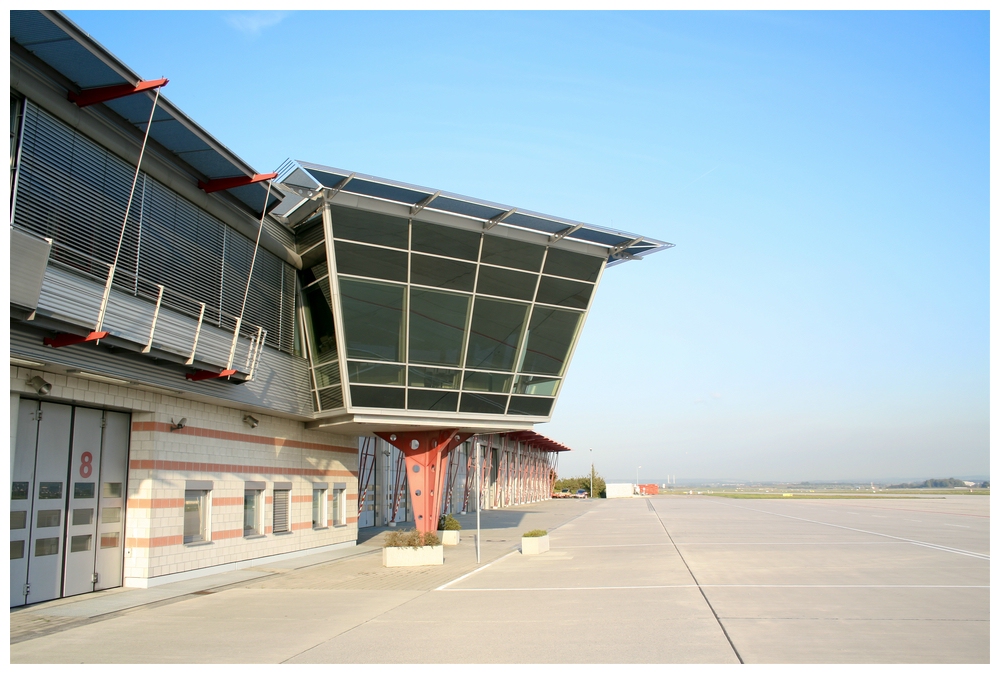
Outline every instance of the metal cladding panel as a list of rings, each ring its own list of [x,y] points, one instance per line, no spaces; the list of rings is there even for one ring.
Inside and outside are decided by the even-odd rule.
[[[25,108],[25,126],[14,224],[26,230],[72,247],[97,260],[108,263],[114,260],[134,169],[85,136],[80,135],[29,101]],[[210,311],[226,310],[235,315],[241,311],[253,242],[150,177],[141,172],[118,259],[118,268],[206,304]],[[285,334],[289,335],[285,348],[291,349],[294,315],[282,310],[285,305],[294,305],[294,284],[284,283],[290,268],[269,251],[259,249],[245,319],[268,330],[268,344],[279,347]],[[58,246],[53,252],[54,260],[65,254]],[[223,307],[223,288],[232,299]],[[133,281],[116,279],[116,285],[128,285]],[[107,267],[94,273],[107,274]]]
[[[210,325],[203,325],[199,338],[195,360],[222,367],[227,364],[232,341],[232,333]]]
[[[139,127],[139,131],[144,131],[149,118],[155,94],[143,93],[110,100],[103,104],[108,107],[131,123]],[[159,122],[173,120],[169,113],[158,106],[153,116],[154,130]]]
[[[172,118],[161,120],[154,120],[149,136],[174,152],[186,152],[210,149],[210,147],[204,140],[193,133],[179,121]],[[145,119],[140,126],[140,131],[145,131]],[[207,176],[210,178],[223,177],[227,176]],[[228,175],[232,175],[237,172],[232,170]]]
[[[172,353],[179,356],[189,357],[194,345],[194,339],[197,328],[197,319],[172,311],[162,309],[158,317],[152,345],[156,349]]]
[[[50,264],[46,271],[37,310],[38,314],[90,329],[94,329],[103,297],[103,285],[72,271]]]
[[[36,238],[18,230],[10,229],[10,303],[33,311],[37,306],[50,253],[51,246],[47,241]]]
[[[37,11],[23,10],[10,10],[10,37],[23,46],[28,47],[37,43],[47,43],[59,40],[69,39],[65,32],[59,28]]]
[[[622,235],[587,228],[583,228],[573,233],[572,238],[585,241],[596,243],[613,247],[632,240],[634,238],[627,238]]]
[[[505,218],[503,222],[507,224],[552,234],[564,230],[571,225],[565,223],[553,221],[522,213],[515,213]]]
[[[182,370],[168,364],[157,363],[144,356],[119,350],[113,352],[100,346],[86,345],[60,349],[52,349],[42,345],[43,332],[29,328],[28,324],[14,323],[11,330],[11,353],[20,357],[101,374],[175,391],[210,397],[218,404],[240,407],[252,407],[295,416],[303,420],[312,419],[313,407],[310,397],[308,366],[304,359],[282,353],[268,347],[263,348],[254,380],[236,386],[230,382],[210,380],[191,382],[184,378]]]
[[[77,42],[67,37],[65,39],[46,43],[38,43],[23,46],[83,89],[128,83],[119,74]]]
[[[232,171],[232,165],[212,149],[204,149],[181,152],[177,154],[197,171],[206,176],[222,176]]]
[[[148,341],[155,305],[149,301],[112,289],[101,330],[107,330],[111,335],[123,338],[138,344],[144,344]]]
[[[350,193],[409,204],[415,204],[431,194],[412,190],[369,180],[354,178],[345,186],[344,191]]]
[[[499,209],[493,206],[484,205],[455,199],[449,197],[439,196],[430,203],[429,208],[434,210],[487,220],[492,219],[506,212],[509,209]]]

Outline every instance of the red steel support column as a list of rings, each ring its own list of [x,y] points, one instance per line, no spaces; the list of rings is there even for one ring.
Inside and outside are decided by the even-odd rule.
[[[447,430],[388,433],[379,431],[376,435],[390,443],[405,455],[406,474],[416,529],[423,533],[436,531],[440,512],[441,496],[441,489],[444,485],[445,468],[450,452],[456,447],[470,437],[472,433],[459,433],[454,429]]]

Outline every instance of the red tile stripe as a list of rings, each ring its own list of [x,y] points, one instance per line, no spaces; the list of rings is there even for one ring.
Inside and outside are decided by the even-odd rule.
[[[357,449],[324,444],[299,441],[283,438],[245,434],[188,426],[172,432],[170,424],[163,422],[145,422],[137,421],[132,424],[132,431],[164,432],[179,435],[186,435],[260,444],[281,448],[285,447],[309,449],[349,454],[355,456],[359,453]]]
[[[290,468],[274,466],[236,465],[231,464],[191,462],[156,460],[131,460],[129,464],[130,469],[137,470],[164,470],[187,471],[241,473],[258,475],[263,474],[286,476],[295,475],[306,476],[355,477],[349,470],[326,470],[306,468]]]
[[[153,499],[129,498],[127,501],[127,509],[159,509],[180,508],[184,506],[184,499]]]
[[[292,495],[292,503],[303,503],[312,501],[312,495]]]
[[[168,536],[148,538],[126,538],[126,547],[145,548],[162,547],[166,546],[183,544],[183,535],[178,535],[174,536]]]
[[[244,501],[243,497],[220,497],[212,499],[212,506],[242,506]]]
[[[231,529],[233,530],[212,531],[212,541],[241,537],[244,535],[243,529]]]

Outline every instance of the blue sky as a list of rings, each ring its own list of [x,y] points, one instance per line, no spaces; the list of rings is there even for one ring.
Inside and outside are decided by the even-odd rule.
[[[611,479],[662,479],[723,478],[758,480],[877,479],[984,475],[989,473],[989,23],[988,13],[523,12],[67,12],[70,17],[145,78],[169,77],[165,95],[261,172],[291,156],[657,237],[678,247],[607,271],[551,423],[536,429],[578,450],[560,458],[563,475],[588,472],[591,446],[598,471]]]

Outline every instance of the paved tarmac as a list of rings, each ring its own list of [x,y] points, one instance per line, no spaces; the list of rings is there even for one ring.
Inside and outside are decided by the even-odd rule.
[[[379,546],[385,530],[363,530],[359,547],[146,590],[114,590],[11,611],[11,662],[448,663],[989,663],[989,496],[881,500],[740,500],[703,496],[662,496],[650,498],[590,501],[558,500],[483,514],[482,565],[475,564],[474,514],[459,517],[465,528],[461,545],[447,549],[444,567],[382,568]],[[551,530],[551,552],[523,557],[517,550],[520,533],[537,527]]]

